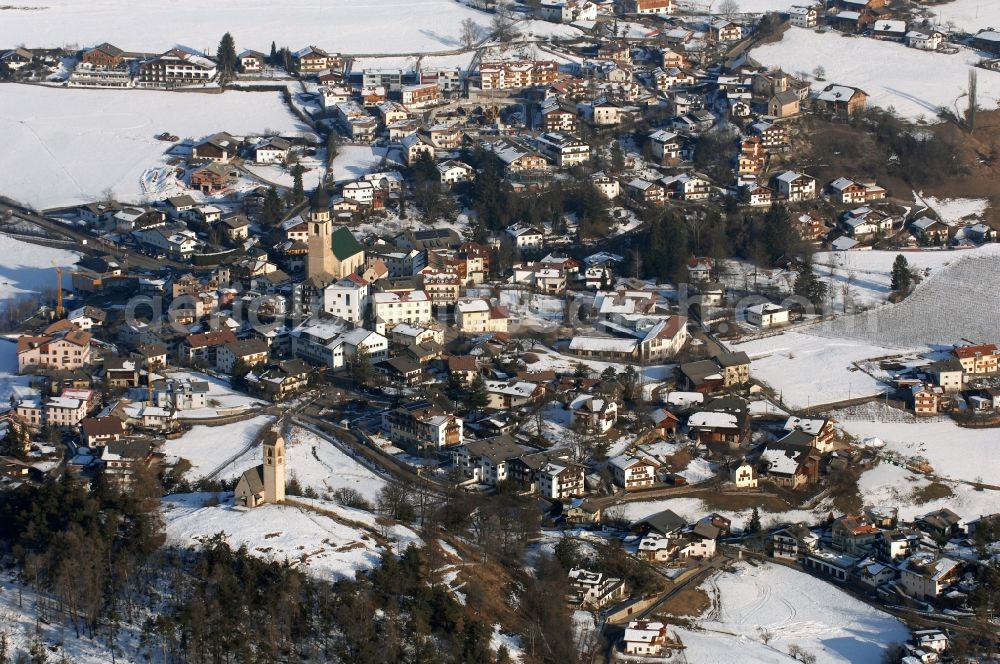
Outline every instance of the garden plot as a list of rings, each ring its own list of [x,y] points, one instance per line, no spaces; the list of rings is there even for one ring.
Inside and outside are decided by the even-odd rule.
[[[121,201],[162,198],[182,192],[163,153],[173,145],[153,138],[165,130],[182,138],[199,139],[222,130],[237,135],[260,133],[267,128],[288,136],[309,130],[285,106],[278,92],[227,92],[219,95],[142,90],[108,90],[65,89],[9,84],[0,86],[0,133],[6,140],[0,163],[0,190],[7,196],[38,208],[73,205],[99,200],[108,189]],[[16,12],[4,11],[4,24]]]
[[[990,201],[986,199],[967,199],[963,198],[951,199],[946,198],[940,199],[929,196],[924,196],[914,193],[917,203],[935,212],[942,221],[949,225],[956,225],[962,223],[975,223],[981,220],[984,214],[990,205]]]
[[[388,149],[383,147],[346,145],[338,148],[336,156],[330,166],[330,175],[334,181],[340,183],[355,180],[368,173],[378,171],[384,164],[388,169],[397,168],[399,164],[389,161],[388,156]]]
[[[979,52],[963,48],[958,54],[948,55],[908,48],[902,44],[861,37],[844,36],[837,32],[817,33],[811,30],[789,29],[780,41],[754,49],[751,56],[765,66],[778,66],[791,74],[811,81],[813,90],[820,90],[832,83],[860,88],[869,94],[869,104],[883,108],[893,107],[900,116],[913,120],[922,118],[929,122],[938,122],[937,113],[943,107],[953,111],[965,93],[969,68],[975,66],[983,56]],[[979,70],[979,96],[981,107],[987,110],[996,108],[1000,93],[1000,72]],[[824,80],[815,80],[813,73],[819,65],[825,68]],[[870,66],[876,62],[881,66]]]
[[[335,53],[400,53],[445,51],[460,47],[461,24],[467,17],[487,25],[490,16],[450,0],[390,0],[386,2],[358,2],[354,0],[324,0],[306,3],[289,0],[221,0],[208,4],[192,0],[135,3],[128,0],[20,0],[4,11],[0,26],[0,43],[41,47],[84,46],[98,44],[108,39],[124,50],[144,52],[167,50],[179,43],[214,52],[224,31],[232,33],[238,50],[251,49],[267,53],[272,40],[295,50],[311,43]],[[112,25],[116,38],[108,33]]]
[[[950,346],[963,338],[982,343],[1000,343],[1000,291],[995,287],[1000,279],[1000,246],[991,245],[967,254],[948,252],[962,259],[933,274],[902,302],[839,318],[810,328],[813,333],[837,339],[837,344],[849,339],[891,347]]]
[[[688,661],[737,662],[755,661],[772,662],[795,662],[786,654],[793,645],[815,656],[816,664],[879,664],[888,645],[894,642],[904,643],[910,635],[907,627],[897,619],[858,600],[825,582],[810,575],[770,563],[751,565],[745,562],[737,564],[732,572],[719,572],[701,585],[714,603],[696,623],[712,638],[693,638],[687,653]],[[687,645],[692,633],[684,630],[680,635]],[[748,651],[755,653],[752,660],[747,659]],[[763,631],[771,638],[762,639]]]

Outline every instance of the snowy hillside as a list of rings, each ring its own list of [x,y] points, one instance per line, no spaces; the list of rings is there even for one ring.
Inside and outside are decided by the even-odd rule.
[[[23,44],[34,47],[58,47],[70,44],[95,45],[108,40],[123,49],[141,51],[165,50],[181,42],[193,48],[214,51],[223,32],[230,30],[239,49],[248,48],[266,52],[272,40],[295,50],[313,44],[330,51],[353,53],[397,53],[450,50],[459,46],[460,22],[469,17],[486,26],[490,17],[451,0],[396,0],[376,3],[347,0],[321,0],[305,3],[292,0],[219,0],[208,4],[194,0],[137,3],[126,0],[19,0],[4,13],[0,26],[0,44]]]
[[[0,193],[39,208],[77,204],[97,200],[108,187],[122,200],[138,200],[145,196],[156,198],[183,192],[149,191],[149,182],[142,183],[145,171],[159,166],[164,173],[164,152],[172,145],[153,138],[164,130],[183,138],[200,138],[223,130],[238,135],[272,130],[283,133],[298,133],[308,128],[290,113],[277,92],[263,93],[227,92],[223,94],[181,94],[161,91],[60,89],[10,84],[0,86],[0,133],[6,140],[0,161]]]
[[[3,259],[0,263],[0,302],[28,292],[55,291],[57,280],[54,266],[67,267],[75,265],[81,256],[76,252],[42,246],[18,240],[5,235],[0,235],[0,255]],[[8,170],[4,170],[0,175],[0,184],[7,176]],[[69,280],[64,273],[64,286],[69,287]],[[0,192],[7,194],[7,190],[0,186]]]
[[[195,546],[221,531],[234,549],[244,544],[253,555],[281,562],[287,560],[317,574],[343,578],[353,578],[355,572],[370,569],[377,565],[382,549],[373,534],[385,535],[402,550],[411,543],[420,544],[420,539],[413,531],[402,526],[378,526],[374,516],[368,513],[318,501],[309,501],[329,515],[289,505],[265,505],[249,510],[234,509],[226,496],[221,504],[212,505],[208,494],[171,495],[162,501],[168,542],[178,546]]]
[[[928,122],[935,122],[938,109],[943,106],[953,109],[956,102],[964,93],[969,68],[977,63],[983,56],[967,48],[954,56],[922,51],[891,42],[859,37],[848,37],[832,31],[820,34],[810,30],[789,29],[782,40],[753,50],[751,56],[766,66],[779,66],[791,74],[811,80],[814,91],[833,83],[859,87],[870,95],[869,104],[884,108],[893,107],[902,116],[913,119],[923,116]],[[979,103],[984,110],[996,108],[1000,93],[1000,72],[979,70]],[[826,72],[824,81],[814,81],[812,73],[817,66],[823,66]],[[870,65],[874,62],[881,63],[877,68]]]
[[[731,573],[722,573],[711,578],[701,586],[708,592],[713,605],[701,618],[698,624],[705,632],[701,634],[684,630],[679,633],[686,644],[688,661],[725,663],[732,662],[794,662],[785,654],[793,644],[815,656],[817,664],[879,664],[883,651],[891,642],[906,642],[910,632],[900,621],[857,600],[820,579],[774,564],[753,565],[742,563]],[[761,629],[767,631],[771,637],[767,644],[761,643]]]

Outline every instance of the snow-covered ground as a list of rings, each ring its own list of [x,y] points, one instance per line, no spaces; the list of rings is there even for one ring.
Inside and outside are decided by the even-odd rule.
[[[320,501],[302,500],[334,514],[336,518],[291,505],[265,505],[249,510],[234,509],[226,494],[220,504],[206,506],[207,494],[181,494],[166,497],[162,502],[168,543],[179,546],[193,546],[222,531],[233,548],[246,545],[251,554],[275,561],[287,561],[318,575],[352,579],[355,572],[370,569],[378,564],[382,549],[372,534],[386,534],[400,551],[411,543],[420,544],[420,539],[413,531],[402,526],[379,527],[372,514]]]
[[[238,410],[252,410],[266,403],[235,390],[225,381],[210,375],[195,371],[172,371],[165,373],[166,377],[181,380],[203,381],[208,383],[207,406],[203,408],[178,411],[178,418],[188,420],[194,420],[217,417],[221,414],[226,415]]]
[[[969,485],[961,483],[947,483],[953,494],[947,497],[924,501],[919,500],[917,492],[931,484],[927,478],[892,464],[883,463],[862,474],[858,483],[859,492],[867,505],[898,507],[900,519],[911,520],[920,515],[942,508],[951,509],[968,521],[997,511],[996,507],[1000,502],[1000,492],[987,489],[980,491]]]
[[[923,196],[915,193],[915,198],[917,202],[933,210],[944,223],[951,225],[962,223],[975,223],[981,220],[990,203],[989,199],[966,199],[962,198],[952,199],[940,199],[930,196]]]
[[[375,3],[346,0],[321,0],[303,3],[292,0],[220,0],[207,5],[196,0],[136,3],[125,0],[17,0],[13,8],[5,9],[0,24],[0,43],[33,47],[88,46],[111,41],[123,49],[143,52],[165,50],[179,43],[214,53],[223,33],[228,30],[235,39],[237,50],[252,49],[267,53],[272,41],[296,50],[312,44],[332,52],[357,53],[384,53],[433,52],[459,48],[460,23],[468,17],[488,26],[489,16],[452,0],[395,0]]]
[[[705,632],[700,634],[687,630],[681,631],[681,638],[688,647],[686,655],[689,662],[795,662],[786,654],[791,646],[796,645],[815,656],[817,664],[877,664],[882,661],[883,651],[893,642],[904,643],[910,632],[902,622],[856,599],[824,581],[801,572],[770,563],[751,565],[745,562],[737,564],[732,572],[719,572],[700,586],[709,594],[713,604],[697,622]],[[762,643],[761,629],[771,635],[767,644]]]
[[[368,173],[378,170],[386,156],[387,148],[382,147],[346,145],[338,148],[337,154],[330,166],[330,172],[332,179],[336,182],[343,182],[356,179]],[[396,168],[396,164],[388,163],[387,168]]]
[[[196,425],[178,439],[165,441],[164,450],[169,457],[186,459],[191,463],[190,478],[195,479],[209,475],[223,468],[226,461],[239,455],[254,439],[262,429],[273,421],[272,417],[263,415],[222,426]]]
[[[286,434],[286,470],[289,478],[294,476],[304,488],[312,488],[323,495],[340,488],[356,489],[366,500],[374,501],[385,482],[371,471],[330,443],[309,431],[293,425]],[[237,477],[250,468],[262,463],[262,448],[258,446],[249,450],[222,470],[219,475],[219,479],[229,479]]]
[[[643,501],[628,502],[621,505],[625,517],[632,521],[639,520],[668,509],[680,516],[691,524],[710,513],[715,512],[731,520],[734,530],[741,530],[750,518],[752,509],[738,510],[714,510],[701,499],[692,497],[682,497]],[[789,510],[782,512],[760,512],[762,523],[765,527],[783,523],[814,522],[817,517],[829,513],[830,506],[821,502],[815,510]]]
[[[850,280],[850,299],[858,308],[886,303],[891,291],[891,270],[896,257],[902,253],[911,269],[919,271],[923,279],[934,277],[945,268],[966,259],[978,256],[991,256],[1000,254],[1000,249],[994,245],[986,245],[977,249],[957,251],[940,250],[908,251],[904,252],[887,251],[819,252],[813,256],[817,274],[829,284],[839,302],[842,296],[842,285]],[[837,304],[835,313],[839,313],[841,309]]]
[[[37,245],[0,234],[0,255],[4,258],[0,263],[0,302],[13,298],[24,293],[48,290],[55,292],[57,280],[54,266],[64,267],[74,266],[81,256],[76,252]],[[64,273],[63,283],[65,288],[69,286],[69,280]],[[0,171],[0,183],[8,176]],[[18,167],[8,165],[3,171]],[[4,189],[3,194],[11,195]],[[10,157],[10,152],[3,152]],[[0,98],[3,93],[0,87]],[[0,156],[0,164],[4,160]]]
[[[18,366],[17,362],[16,341],[0,336],[0,403],[9,403],[12,398],[18,399],[39,394],[38,390],[29,386],[32,377],[28,375],[22,376],[17,374]]]
[[[884,393],[884,387],[873,377],[857,369],[852,363],[873,358],[901,354],[903,349],[876,345],[857,340],[833,338],[812,333],[816,326],[800,331],[793,331],[733,345],[732,350],[746,352],[751,359],[751,376],[763,381],[773,388],[783,403],[794,408],[802,408]]]
[[[268,128],[287,135],[309,130],[286,108],[278,92],[227,92],[223,94],[180,93],[142,90],[106,90],[62,89],[10,84],[0,86],[0,133],[6,140],[0,161],[0,191],[11,198],[41,208],[78,204],[100,199],[109,187],[120,200],[130,201],[174,195],[179,191],[162,191],[159,183],[170,175],[163,154],[172,144],[156,140],[154,136],[165,131],[183,138],[199,139],[222,130],[237,135],[259,133]],[[10,26],[12,15],[21,15],[20,11],[5,11],[1,26]],[[151,184],[148,170],[157,169],[158,182]],[[123,17],[143,12],[123,11]],[[45,15],[46,10],[29,14]]]
[[[933,15],[936,23],[940,29],[948,29],[952,24],[956,28],[973,34],[983,29],[990,28],[1000,28],[1000,4],[994,0],[953,0],[943,4],[924,7],[925,12]]]
[[[978,52],[966,49],[955,55],[947,55],[908,48],[902,44],[860,37],[847,37],[832,31],[820,34],[810,30],[791,29],[786,32],[782,40],[753,50],[752,57],[766,66],[778,66],[790,73],[812,81],[813,90],[819,90],[832,83],[859,87],[870,95],[869,104],[885,108],[892,107],[902,116],[913,119],[923,117],[930,122],[937,122],[937,111],[942,106],[954,110],[956,101],[964,95],[969,69],[983,57]],[[979,98],[982,109],[994,109],[1000,97],[1000,72],[979,70]],[[814,81],[812,73],[818,65],[826,69],[824,81]]]

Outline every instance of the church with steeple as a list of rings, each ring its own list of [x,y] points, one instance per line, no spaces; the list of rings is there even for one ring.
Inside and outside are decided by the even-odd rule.
[[[308,226],[306,272],[306,278],[315,287],[322,287],[355,273],[364,266],[365,256],[364,250],[347,227],[339,227],[334,231],[330,213],[330,198],[323,186],[318,186],[312,198],[307,219]]]
[[[280,423],[275,428],[267,431],[264,435],[262,443],[263,463],[244,472],[238,481],[235,491],[235,502],[237,506],[253,508],[263,504],[274,504],[283,502],[285,498],[286,471],[285,464],[285,442],[280,432]]]

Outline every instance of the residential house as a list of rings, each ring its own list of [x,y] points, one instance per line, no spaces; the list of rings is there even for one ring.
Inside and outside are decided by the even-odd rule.
[[[614,482],[626,490],[633,490],[652,486],[656,481],[656,465],[645,459],[626,455],[621,455],[609,459],[608,466],[612,473]]]
[[[785,307],[771,303],[765,303],[751,306],[746,309],[746,319],[748,323],[762,329],[765,329],[786,324],[789,322],[789,311]]]
[[[980,344],[974,345],[956,346],[952,352],[961,365],[964,374],[972,376],[997,373],[1000,355],[995,344]]]
[[[621,600],[626,596],[626,589],[625,582],[616,578],[608,577],[601,573],[591,571],[581,568],[572,568],[569,573],[570,599],[581,606],[600,609],[608,605]]]
[[[61,327],[57,325],[49,326],[40,336],[23,335],[18,338],[16,348],[18,363],[18,373],[23,373],[30,368],[71,370],[84,368],[91,363],[91,344],[92,334],[68,324]]]
[[[779,197],[790,202],[797,202],[815,199],[817,195],[816,180],[810,176],[792,171],[787,171],[778,174],[773,180]]]
[[[868,95],[860,89],[836,84],[831,84],[818,94],[815,99],[815,104],[820,108],[837,115],[852,115],[864,110],[867,104]]]
[[[570,422],[570,428],[576,431],[594,432],[600,434],[607,433],[614,425],[617,419],[618,411],[618,406],[613,400],[586,395],[580,395],[567,406],[571,413]]]
[[[906,595],[918,600],[935,600],[939,598],[951,587],[959,581],[962,569],[962,563],[949,557],[945,557],[930,553],[921,553],[904,560],[899,566],[899,586]]]
[[[387,437],[396,444],[413,451],[450,448],[462,445],[464,438],[464,422],[461,418],[425,401],[417,401],[383,413],[382,426]]]
[[[470,333],[507,332],[509,316],[503,307],[491,305],[485,298],[472,300],[460,301],[455,305],[455,321],[457,330],[462,333]]]
[[[231,342],[217,348],[216,370],[227,375],[232,373],[238,364],[250,368],[267,362],[269,355],[269,346],[263,339],[250,339],[241,341]]]

